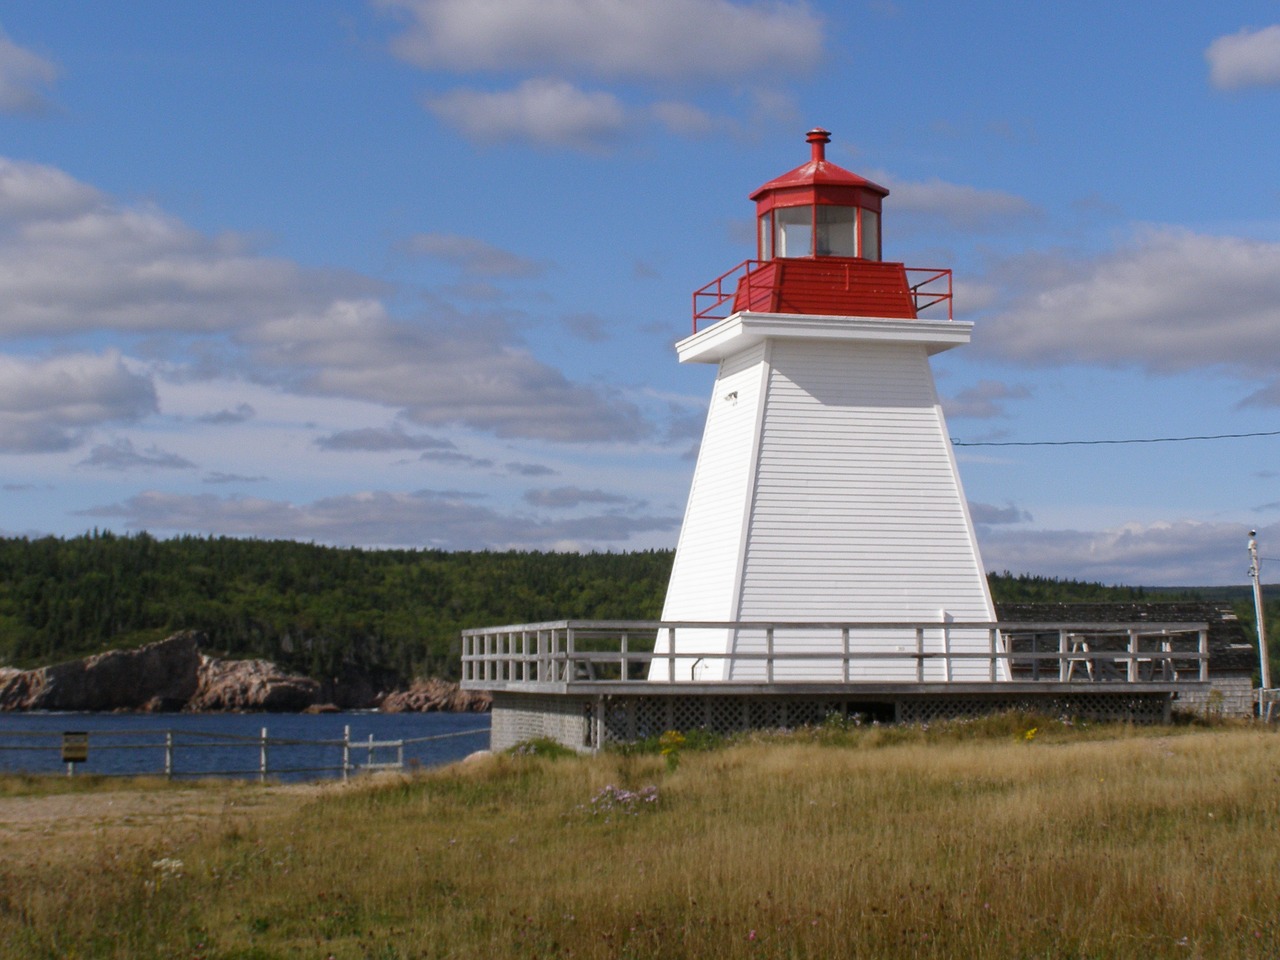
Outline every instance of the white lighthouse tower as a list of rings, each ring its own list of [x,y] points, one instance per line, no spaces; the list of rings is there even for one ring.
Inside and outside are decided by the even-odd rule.
[[[773,652],[805,655],[769,666],[775,681],[991,680],[987,659],[920,658],[893,623],[937,623],[928,643],[935,652],[987,654],[989,631],[945,625],[995,621],[994,610],[929,364],[930,355],[968,343],[973,324],[950,320],[950,270],[916,271],[881,259],[881,204],[890,191],[824,159],[828,132],[810,131],[811,160],[754,191],[758,221],[758,255],[695,294],[694,334],[676,345],[680,362],[717,363],[719,367],[663,612],[664,622],[814,624],[813,631],[790,629]],[[701,626],[660,633],[649,673],[651,681],[748,682],[765,679],[764,659],[727,659],[724,654],[761,654],[765,640],[760,628]],[[884,630],[858,629],[848,641],[831,624],[885,624]],[[873,657],[857,660],[853,676],[839,656],[844,646]],[[680,658],[666,658],[673,635]],[[940,318],[919,316],[932,303]]]

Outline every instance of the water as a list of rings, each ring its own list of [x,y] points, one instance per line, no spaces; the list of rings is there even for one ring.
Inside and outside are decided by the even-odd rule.
[[[0,714],[0,773],[50,773],[67,771],[61,757],[62,733],[81,730],[89,734],[88,761],[74,765],[76,773],[123,775],[155,775],[165,773],[166,731],[172,731],[172,768],[174,777],[229,776],[257,778],[261,769],[261,728],[268,728],[267,763],[269,779],[288,782],[341,776],[343,750],[340,743],[321,745],[314,741],[342,741],[345,727],[350,727],[352,765],[363,767],[371,760],[367,741],[420,741],[404,743],[405,767],[447,764],[488,746],[489,717],[485,714],[357,712],[313,715],[273,714],[166,714],[160,715],[72,713]],[[398,753],[393,747],[372,750],[373,762],[395,761]],[[432,741],[419,739],[455,735]],[[277,741],[313,741],[309,743],[286,743]]]

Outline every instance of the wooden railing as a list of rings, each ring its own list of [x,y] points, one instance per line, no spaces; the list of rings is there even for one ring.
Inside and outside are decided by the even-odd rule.
[[[552,688],[572,684],[633,683],[646,680],[650,663],[660,662],[671,682],[691,682],[697,661],[764,662],[764,682],[773,683],[779,665],[819,662],[839,663],[839,673],[810,683],[860,683],[858,666],[889,661],[913,661],[915,682],[925,682],[925,664],[941,660],[943,682],[953,682],[956,664],[985,661],[988,682],[1016,681],[1074,683],[1204,683],[1208,681],[1208,626],[1203,623],[1065,623],[897,621],[870,622],[564,621],[469,629],[462,633],[462,685],[472,689]],[[681,631],[726,631],[761,638],[763,649],[756,652],[708,651],[705,642],[681,644]],[[963,632],[984,631],[987,650],[952,650],[949,638]],[[802,633],[807,650],[788,650],[786,639]],[[681,679],[684,666],[689,667],[689,679]],[[655,639],[664,647],[654,653]],[[826,642],[812,639],[826,633]]]

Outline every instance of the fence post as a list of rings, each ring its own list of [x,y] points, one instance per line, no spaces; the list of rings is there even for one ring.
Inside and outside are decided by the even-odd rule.
[[[1200,682],[1208,682],[1209,678],[1208,645],[1208,633],[1207,629],[1199,630],[1199,638],[1198,649],[1201,656],[1199,663],[1199,671],[1198,675]]]
[[[1059,681],[1064,683],[1068,681],[1069,666],[1068,655],[1069,651],[1068,646],[1069,642],[1067,630],[1063,629],[1059,629]]]
[[[940,638],[944,660],[944,678],[947,683],[953,681],[953,672],[951,655],[950,632],[949,620],[947,619],[947,615],[944,611],[943,618],[944,616],[943,624],[941,628]]]
[[[164,769],[166,780],[172,780],[173,762],[173,734],[171,730],[166,730],[165,739],[165,752]]]
[[[620,680],[625,682],[629,680],[629,662],[628,658],[629,650],[629,635],[627,631],[623,631],[620,640]]]
[[[342,762],[342,779],[344,783],[348,781],[349,777],[350,763],[350,725],[344,725],[343,741]]]
[[[923,682],[924,676],[924,629],[921,625],[916,627],[916,678],[917,682]]]
[[[668,627],[668,682],[676,682],[675,661],[676,631],[674,627]]]
[[[989,664],[989,680],[994,683],[997,679],[997,632],[995,628],[989,628],[988,632],[989,636],[989,651],[990,655]]]
[[[259,782],[265,782],[267,774],[268,765],[267,752],[267,743],[268,731],[266,727],[261,727],[260,752],[260,759]]]
[[[1128,682],[1132,683],[1138,681],[1138,668],[1139,636],[1136,629],[1130,628],[1128,631],[1128,645],[1129,659],[1126,674]]]

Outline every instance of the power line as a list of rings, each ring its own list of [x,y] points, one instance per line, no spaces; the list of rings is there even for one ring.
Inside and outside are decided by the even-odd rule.
[[[954,447],[1020,447],[1146,444],[1265,437],[1280,436],[1280,430],[1275,431],[1171,437],[1087,440],[1039,441],[963,441],[951,438]]]

